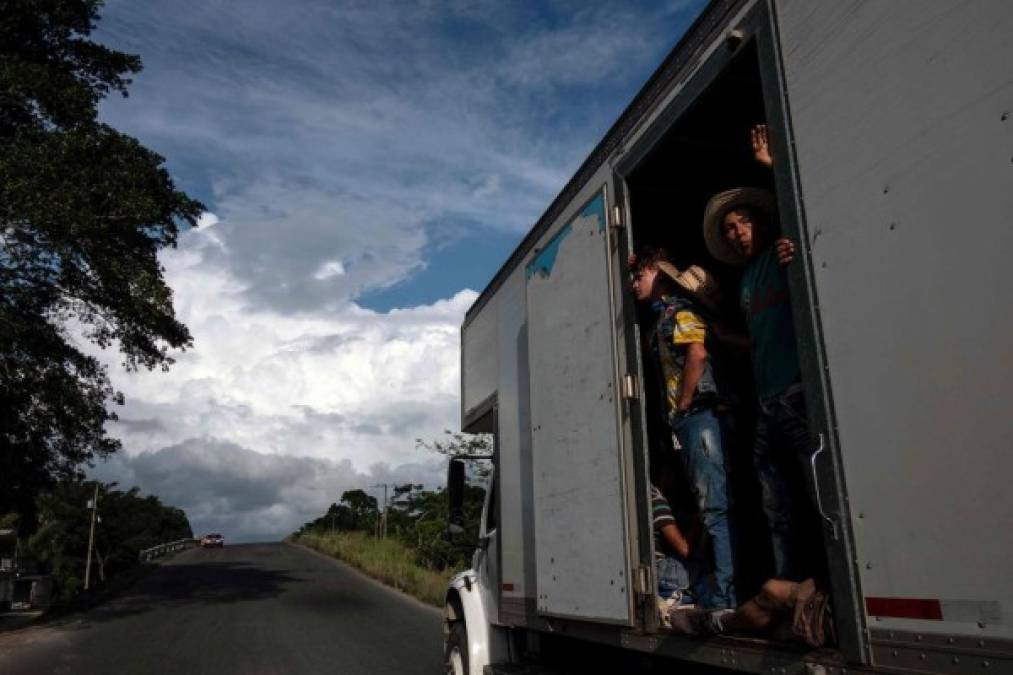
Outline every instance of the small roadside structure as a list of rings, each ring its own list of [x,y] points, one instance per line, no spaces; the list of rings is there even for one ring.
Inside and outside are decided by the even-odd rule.
[[[34,561],[21,556],[16,529],[0,529],[0,610],[28,610],[48,608],[51,600],[52,582],[51,575],[39,573]]]

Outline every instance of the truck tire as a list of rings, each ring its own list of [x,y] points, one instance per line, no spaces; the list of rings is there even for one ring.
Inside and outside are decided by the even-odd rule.
[[[445,658],[446,674],[451,675],[467,675],[469,671],[469,663],[467,630],[464,621],[458,620],[450,624],[445,643]]]

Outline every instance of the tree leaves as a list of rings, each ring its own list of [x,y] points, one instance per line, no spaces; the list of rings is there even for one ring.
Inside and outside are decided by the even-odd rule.
[[[448,506],[447,495],[443,489],[425,491],[423,485],[409,483],[395,486],[387,517],[388,536],[397,538],[414,551],[416,562],[423,567],[440,571],[450,568],[458,570],[468,567],[472,550],[468,545],[477,541],[485,496],[485,480],[492,469],[484,460],[475,463],[487,465],[473,468],[475,483],[464,486],[463,533],[455,543],[446,538]],[[360,489],[343,492],[340,504],[332,504],[325,515],[305,524],[299,532],[323,533],[331,530],[374,532],[379,511],[377,500]],[[448,430],[442,440],[426,441],[417,438],[416,447],[450,457],[461,456],[492,455],[493,437],[488,434],[471,434],[455,433]]]
[[[193,536],[189,521],[182,510],[164,504],[155,496],[141,497],[136,487],[126,491],[113,490],[114,484],[103,484],[99,490],[98,512],[102,521],[95,529],[95,550],[105,575],[113,575],[137,565],[139,551],[155,545]],[[53,573],[58,598],[66,601],[77,592],[83,579],[86,560],[91,511],[86,507],[93,495],[94,483],[67,480],[40,497],[39,530],[27,541],[28,554]]]
[[[181,228],[194,226],[204,206],[175,187],[162,157],[97,119],[97,103],[112,91],[126,94],[130,76],[142,69],[139,57],[114,51],[87,39],[98,18],[99,0],[0,0],[0,424],[0,510],[31,511],[34,494],[58,478],[75,475],[83,463],[118,450],[119,442],[106,436],[105,423],[116,418],[106,406],[123,402],[122,395],[112,389],[104,366],[76,346],[78,336],[121,352],[127,369],[167,367],[173,362],[169,352],[192,345],[190,332],[176,318],[158,253],[176,244]]]
[[[98,102],[113,90],[125,95],[131,79],[124,75],[140,72],[142,66],[139,56],[116,52],[86,39],[98,18],[99,0],[1,0],[0,6],[0,74],[3,96],[0,115],[0,135],[31,129],[66,128],[94,121]]]

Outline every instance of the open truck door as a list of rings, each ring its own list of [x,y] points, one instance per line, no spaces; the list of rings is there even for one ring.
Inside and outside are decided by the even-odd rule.
[[[573,217],[547,236],[526,265],[526,295],[528,314],[535,541],[538,614],[628,625],[634,623],[631,582],[631,542],[627,503],[627,478],[622,448],[616,370],[616,344],[609,236],[606,220],[606,194],[602,188]]]

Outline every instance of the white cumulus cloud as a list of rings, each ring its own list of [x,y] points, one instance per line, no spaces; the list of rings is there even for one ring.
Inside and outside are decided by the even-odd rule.
[[[217,529],[238,537],[280,536],[321,511],[345,488],[388,472],[417,483],[430,481],[434,470],[413,446],[416,437],[431,439],[459,423],[459,327],[465,311],[497,264],[461,266],[465,279],[434,262],[464,240],[477,249],[458,254],[487,262],[506,258],[508,242],[528,229],[695,14],[703,0],[621,3],[297,3],[293,8],[268,0],[228,3],[179,0],[179,11],[167,12],[158,3],[109,2],[95,36],[113,48],[142,55],[146,68],[131,87],[131,98],[108,97],[100,109],[104,120],[165,156],[179,187],[208,203],[210,209],[162,260],[180,319],[190,328],[196,342],[167,373],[123,373],[116,353],[102,355],[127,402],[109,431],[123,440],[124,451],[95,470],[184,507],[200,530]],[[371,295],[388,292],[395,305],[400,294],[422,304],[381,313],[362,307]]]
[[[340,276],[345,274],[345,269],[343,264],[339,261],[328,261],[321,265],[314,274],[315,280],[323,281],[336,276]]]
[[[209,211],[201,213],[197,221],[197,227],[203,230],[205,230],[213,226],[219,222],[219,219],[217,215]]]
[[[318,517],[347,490],[360,489],[380,495],[370,487],[379,483],[421,484],[430,489],[442,480],[444,463],[436,457],[420,457],[419,461],[394,467],[379,463],[358,471],[348,459],[337,461],[300,456],[264,455],[224,439],[201,437],[187,439],[174,445],[136,455],[117,455],[97,469],[96,476],[105,481],[116,481],[125,486],[140,484],[167,503],[184,509],[196,534],[220,531],[232,542],[282,538],[302,524]]]
[[[95,470],[97,475],[162,496],[184,508],[200,523],[232,531],[246,538],[264,534],[281,536],[324,508],[357,480],[332,478],[344,474],[372,475],[383,466],[416,483],[434,480],[433,458],[415,448],[415,438],[433,439],[457,425],[459,410],[459,325],[476,294],[468,289],[433,304],[376,313],[347,300],[328,313],[292,314],[248,305],[243,284],[212,262],[215,248],[199,230],[186,233],[179,249],[163,256],[167,279],[175,291],[178,316],[194,334],[194,348],[179,355],[170,372],[126,373],[116,367],[117,354],[104,352],[115,385],[126,394],[127,401],[109,430],[124,441],[124,451]],[[210,471],[219,483],[244,485],[265,466],[284,473],[289,487],[266,498],[269,503],[250,506],[247,486],[217,497],[193,488]],[[270,528],[254,516],[266,508],[272,515]],[[160,457],[161,474],[152,473],[152,457]],[[321,475],[333,476],[320,489]]]

